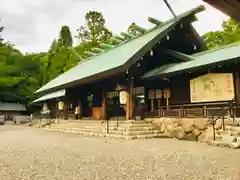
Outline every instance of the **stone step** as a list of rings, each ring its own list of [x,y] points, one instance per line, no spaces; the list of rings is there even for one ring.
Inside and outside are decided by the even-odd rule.
[[[49,127],[44,129],[49,130],[64,132],[87,132],[102,133],[106,133],[107,131],[107,129],[86,129],[78,128],[62,127]],[[109,133],[113,134],[128,135],[137,135],[150,134],[159,133],[159,130],[151,129],[152,130],[146,129],[148,130],[131,131],[126,130],[124,131],[117,129],[109,129]]]
[[[225,130],[228,131],[233,131],[240,132],[240,126],[225,126]]]
[[[214,141],[208,142],[208,144],[216,146],[224,147],[228,147],[229,149],[230,146],[228,142],[221,140],[218,140]]]
[[[55,127],[80,127],[93,129],[94,128],[106,128],[107,126],[107,124],[93,124],[95,125],[87,124],[53,124],[50,126]],[[151,128],[155,127],[151,124],[119,124],[119,127],[122,128],[126,128],[130,129],[128,128],[134,129],[134,128],[138,129],[145,128]],[[109,127],[114,128],[118,127],[117,126],[117,124],[109,124]]]
[[[133,131],[150,130],[156,130],[157,128],[151,125],[141,126],[134,126],[136,125],[130,126],[124,126],[120,125],[119,127],[113,126],[109,126],[110,131],[111,130],[115,130],[117,129],[123,131]],[[107,129],[107,126],[84,126],[86,125],[82,126],[77,126],[61,125],[51,125],[52,128],[75,128],[88,129],[92,130],[101,129],[101,130],[103,129]]]
[[[158,133],[160,134],[154,134],[140,135],[124,136],[113,134],[106,134],[105,137],[117,139],[133,140],[136,139],[145,139],[160,138],[169,138],[166,134],[160,133],[162,134]]]
[[[111,132],[108,134],[105,132],[91,132],[81,131],[69,129],[62,130],[64,129],[49,128],[45,128],[45,130],[51,131],[55,131],[68,133],[72,133],[81,135],[92,136],[97,136],[110,138],[119,139],[124,139],[128,140],[133,139],[141,139],[158,138],[167,138],[169,137],[165,134],[161,133],[154,132],[156,133],[148,134],[116,134]]]

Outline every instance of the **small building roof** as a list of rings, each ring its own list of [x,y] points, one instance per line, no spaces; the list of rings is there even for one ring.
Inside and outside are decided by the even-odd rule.
[[[66,92],[66,90],[64,89],[60,90],[55,92],[49,93],[33,101],[35,103],[44,101],[52,99],[61,97],[65,96]]]
[[[0,111],[26,111],[27,110],[25,105],[21,104],[9,103],[0,103]]]
[[[240,4],[239,0],[203,0],[208,3],[212,6],[216,8],[224,13],[225,13],[231,17],[237,20],[238,21],[240,21]]]
[[[192,55],[191,61],[179,63],[165,65],[158,68],[151,70],[141,77],[145,79],[148,78],[152,78],[158,76],[164,75],[164,76],[168,75],[172,75],[178,73],[192,71],[201,68],[205,68],[223,64],[235,61],[239,61],[240,59],[240,50],[239,52],[240,47],[240,43],[239,42],[233,44],[216,49],[211,50],[198,53]]]
[[[158,25],[152,29],[143,34],[138,36],[111,49],[93,57],[87,60],[80,61],[80,63],[66,72],[51,81],[38,90],[35,93],[51,91],[69,87],[76,84],[79,84],[103,78],[120,72],[125,72],[131,65],[137,61],[145,54],[168,33],[178,24],[182,21],[181,20],[191,15],[193,15],[205,9],[204,6],[199,6],[199,7],[179,15],[177,19],[172,19]]]

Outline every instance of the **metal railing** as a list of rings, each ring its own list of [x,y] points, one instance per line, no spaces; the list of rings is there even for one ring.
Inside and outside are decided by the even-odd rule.
[[[210,124],[209,122],[208,126],[211,125],[213,126],[213,139],[216,140],[216,130],[215,126],[217,122],[221,117],[222,119],[222,127],[225,132],[225,122],[224,122],[226,114],[232,110],[235,104],[235,98],[231,100],[217,112],[212,116],[209,118]],[[234,114],[232,116],[233,118],[233,122],[234,120]]]
[[[105,124],[103,123],[107,122],[106,127],[107,125],[107,134],[109,134],[109,121],[110,120],[101,118],[101,124]]]

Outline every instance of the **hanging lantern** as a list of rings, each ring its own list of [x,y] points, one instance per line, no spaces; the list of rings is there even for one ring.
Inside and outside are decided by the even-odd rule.
[[[153,56],[153,52],[154,51],[150,50],[150,56]]]
[[[58,103],[58,108],[59,110],[63,110],[64,108],[64,102],[60,101]]]

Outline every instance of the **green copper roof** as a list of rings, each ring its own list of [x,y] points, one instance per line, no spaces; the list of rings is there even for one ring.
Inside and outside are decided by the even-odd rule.
[[[51,81],[37,91],[36,93],[55,90],[65,88],[73,85],[91,81],[103,78],[117,73],[126,71],[131,65],[137,61],[153,47],[157,43],[170,31],[184,18],[190,15],[195,14],[205,9],[201,6],[178,16],[178,18],[176,21],[174,18],[159,25],[155,27],[147,32],[117,46],[91,58],[80,62],[74,67]]]
[[[59,90],[55,92],[52,92],[41,97],[33,101],[35,103],[44,101],[57,98],[62,97],[66,95],[66,90],[64,89],[60,90]]]
[[[205,51],[200,53],[194,54],[191,56],[193,60],[187,62],[165,65],[155,69],[145,74],[142,78],[150,78],[163,75],[171,75],[177,73],[192,71],[199,68],[204,68],[211,67],[217,65],[221,65],[221,64],[230,62],[240,60],[240,43],[235,43],[224,47],[208,51]]]

